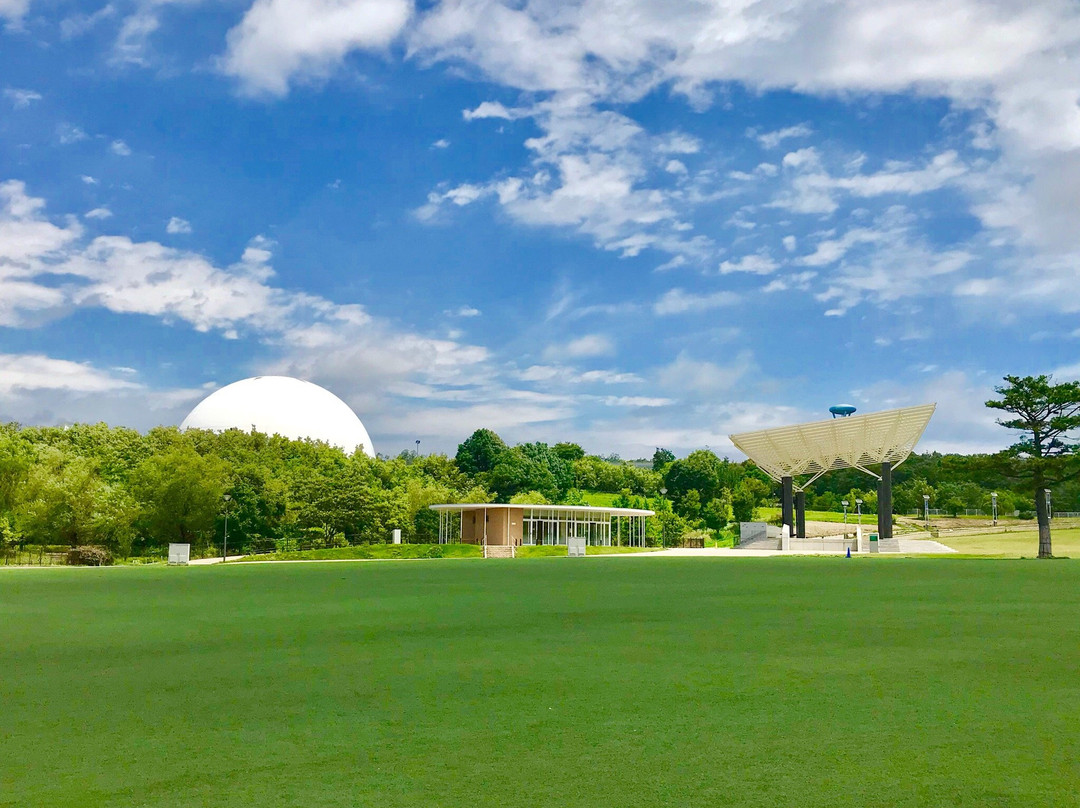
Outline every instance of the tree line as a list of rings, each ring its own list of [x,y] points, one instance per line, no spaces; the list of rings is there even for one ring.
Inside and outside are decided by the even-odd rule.
[[[671,543],[693,529],[721,532],[753,518],[758,507],[777,502],[777,485],[750,461],[734,462],[703,449],[681,458],[659,447],[649,464],[587,454],[577,443],[508,445],[492,430],[479,429],[460,444],[454,457],[404,452],[395,458],[372,458],[319,443],[232,430],[221,433],[161,427],[145,433],[104,424],[33,428],[12,423],[0,426],[0,548],[27,545],[66,547],[95,544],[123,557],[161,554],[170,542],[190,543],[197,554],[220,546],[227,517],[230,538],[237,549],[273,549],[288,541],[324,546],[389,541],[393,530],[401,529],[404,542],[435,542],[439,520],[427,505],[450,502],[513,502],[587,504],[587,491],[613,494],[615,504],[656,509],[654,540]],[[1044,377],[1009,377],[990,406],[1013,415],[1001,424],[1022,434],[1019,442],[995,455],[914,454],[894,472],[896,511],[917,511],[929,494],[933,507],[951,512],[974,508],[989,512],[990,493],[997,492],[1000,513],[1033,510],[1045,525],[1044,488],[1052,488],[1059,510],[1080,510],[1080,459],[1069,433],[1080,428],[1080,384],[1054,384]],[[807,488],[809,509],[840,511],[842,500],[863,499],[865,513],[876,512],[876,494],[863,473],[848,469],[824,475]]]

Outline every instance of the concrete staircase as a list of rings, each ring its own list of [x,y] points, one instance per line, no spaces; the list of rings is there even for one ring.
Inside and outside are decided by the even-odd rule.
[[[484,558],[515,558],[515,547],[512,545],[484,545]]]

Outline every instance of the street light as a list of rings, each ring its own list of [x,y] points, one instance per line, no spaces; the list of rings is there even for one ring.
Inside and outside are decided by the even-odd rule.
[[[228,511],[229,503],[232,498],[230,494],[226,493],[223,497],[225,504],[225,520],[224,529],[223,552],[223,556],[222,561],[225,562],[227,557],[227,539],[228,517]]]
[[[997,525],[998,514],[998,510],[997,499],[998,495],[995,491],[991,493],[992,507],[992,525],[995,526]]]
[[[848,511],[849,501],[843,499],[842,503],[844,514],[844,523],[846,527],[848,520]]]
[[[855,499],[857,511],[858,523],[861,527],[861,507],[863,503],[863,499]]]
[[[415,442],[416,448],[415,455],[418,459],[419,455],[419,451],[420,441],[418,438]]]
[[[923,494],[924,506],[924,519],[927,529],[929,526],[929,502],[930,498],[928,494]],[[994,496],[996,497],[996,493]]]

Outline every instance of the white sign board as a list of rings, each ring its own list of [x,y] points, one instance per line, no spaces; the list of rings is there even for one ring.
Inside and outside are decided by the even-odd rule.
[[[188,565],[190,558],[190,544],[170,543],[168,554],[168,564],[173,565]]]
[[[401,544],[401,529],[394,529],[392,536],[392,543],[397,545]]]
[[[586,539],[583,537],[568,537],[567,544],[569,557],[584,557],[586,554]]]

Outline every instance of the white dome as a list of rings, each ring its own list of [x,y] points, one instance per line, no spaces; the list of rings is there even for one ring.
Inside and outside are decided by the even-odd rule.
[[[235,382],[216,391],[200,402],[182,422],[180,429],[204,429],[218,432],[233,428],[246,432],[253,430],[299,440],[306,439],[318,440],[342,448],[349,453],[360,447],[368,456],[374,457],[374,449],[364,425],[348,405],[332,393],[316,384],[289,377],[275,376],[259,376]]]

